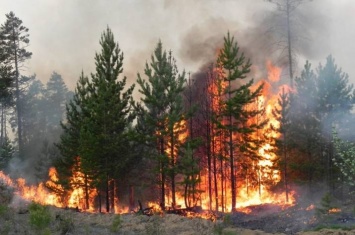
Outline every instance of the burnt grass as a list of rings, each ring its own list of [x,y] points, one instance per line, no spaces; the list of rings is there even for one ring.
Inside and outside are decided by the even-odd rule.
[[[233,226],[245,228],[253,230],[261,230],[270,233],[275,233],[296,234],[297,232],[311,230],[318,230],[324,228],[330,228],[348,230],[355,229],[355,221],[354,204],[350,207],[342,207],[340,212],[334,213],[321,213],[316,207],[308,208],[300,205],[296,205],[291,207],[285,208],[281,206],[273,204],[264,204],[262,205],[246,207],[251,211],[250,213],[236,212],[224,215],[224,222]]]

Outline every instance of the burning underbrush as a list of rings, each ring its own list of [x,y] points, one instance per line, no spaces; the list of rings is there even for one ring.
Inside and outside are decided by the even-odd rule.
[[[268,203],[243,207],[232,213],[225,213],[205,210],[201,207],[185,208],[168,208],[164,211],[152,204],[141,205],[133,211],[121,214],[88,212],[81,210],[51,206],[42,206],[48,209],[48,224],[44,231],[48,231],[52,234],[187,234],[277,234],[339,234],[332,230],[323,230],[327,232],[300,233],[305,230],[313,230],[324,227],[343,228],[341,234],[347,235],[355,233],[355,213],[352,203],[344,204],[324,196],[317,204],[312,204],[308,201],[303,203],[301,197],[297,198],[298,202],[293,205],[287,206],[275,203]],[[0,197],[0,221],[1,225],[0,232],[6,234],[39,234],[38,229],[34,229],[31,219],[32,202],[20,195],[16,184],[3,176],[0,181],[1,192]]]

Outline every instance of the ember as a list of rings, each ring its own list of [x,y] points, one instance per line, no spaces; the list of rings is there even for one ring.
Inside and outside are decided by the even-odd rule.
[[[339,208],[332,208],[328,210],[328,213],[337,213],[341,212],[341,209]]]

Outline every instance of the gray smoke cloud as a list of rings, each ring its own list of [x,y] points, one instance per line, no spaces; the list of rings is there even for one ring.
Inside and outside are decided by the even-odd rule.
[[[284,32],[270,29],[280,25],[282,21],[273,5],[263,0],[253,0],[249,1],[239,0],[123,0],[113,1],[105,0],[49,1],[45,0],[19,1],[0,0],[0,23],[4,22],[6,13],[13,11],[30,30],[30,45],[28,49],[33,52],[33,58],[27,62],[23,74],[36,74],[39,79],[45,82],[49,79],[51,73],[55,71],[62,75],[70,89],[74,88],[81,71],[89,74],[95,70],[94,53],[100,50],[99,42],[100,36],[107,26],[111,28],[125,55],[124,72],[130,84],[135,82],[137,72],[143,73],[145,62],[149,60],[158,40],[162,40],[164,48],[172,51],[177,60],[179,70],[194,73],[202,66],[215,58],[217,49],[222,46],[224,36],[228,30],[235,36],[243,51],[259,69],[264,74],[266,58],[270,58],[281,67],[285,64],[284,54],[280,45],[276,45]],[[298,68],[295,75],[299,73],[306,59],[311,60],[315,66],[329,54],[333,54],[337,64],[350,75],[350,81],[354,81],[355,69],[351,63],[355,48],[352,41],[355,36],[355,31],[353,31],[355,2],[351,0],[315,0],[303,2],[299,7],[292,34],[297,36],[294,47],[297,54]]]

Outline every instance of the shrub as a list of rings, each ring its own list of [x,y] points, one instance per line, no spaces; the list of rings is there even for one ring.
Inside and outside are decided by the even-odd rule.
[[[122,225],[122,220],[120,215],[115,215],[115,216],[112,222],[111,228],[111,232],[118,232],[119,228],[120,229]]]
[[[34,228],[36,230],[46,234],[51,234],[49,233],[48,232],[48,228],[50,224],[51,220],[51,215],[47,206],[44,206],[34,202],[32,202],[29,206],[29,214],[30,212],[29,218],[29,222],[30,226]]]

